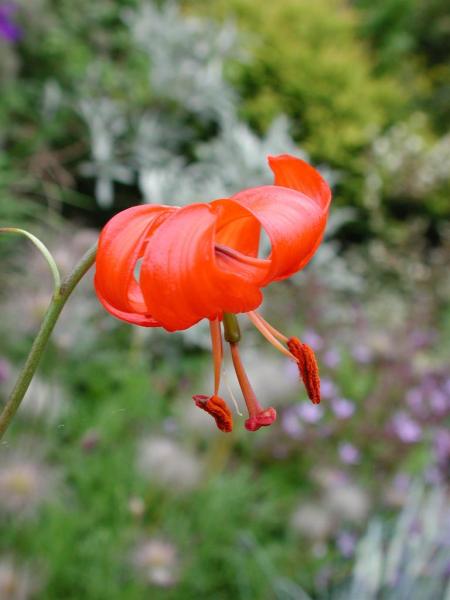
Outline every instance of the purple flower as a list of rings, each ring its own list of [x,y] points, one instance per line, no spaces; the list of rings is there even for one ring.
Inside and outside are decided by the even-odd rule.
[[[343,463],[352,465],[358,463],[360,458],[360,453],[358,449],[352,444],[348,442],[344,442],[339,445],[339,450],[338,448],[340,458]]]
[[[426,469],[424,475],[424,479],[426,483],[434,486],[439,485],[443,483],[443,479],[442,474],[437,466],[431,466]]]
[[[335,397],[337,393],[337,389],[334,383],[328,378],[323,377],[325,378],[321,378],[321,397],[324,399],[330,399]]]
[[[397,491],[405,493],[409,491],[411,484],[411,477],[407,474],[402,472],[398,472],[395,476],[392,483],[393,488]]]
[[[450,397],[450,377],[447,377],[444,382],[443,384],[443,388],[442,389],[449,399]]]
[[[392,421],[393,430],[396,436],[402,441],[406,443],[414,443],[419,441],[422,436],[422,430],[419,424],[408,415],[406,413],[400,412],[395,415]]]
[[[355,361],[361,364],[369,364],[373,358],[373,354],[370,348],[366,344],[358,343],[353,346],[352,351],[352,355]]]
[[[302,337],[302,341],[310,346],[314,351],[318,351],[322,349],[324,344],[322,337],[315,331],[311,329],[304,330]]]
[[[17,6],[12,2],[2,2],[0,5],[0,38],[3,38],[6,42],[15,43],[22,37],[22,31],[20,27],[13,22],[12,18],[17,10]]]
[[[328,368],[332,369],[336,368],[339,364],[341,359],[339,351],[335,348],[331,348],[324,353],[322,361]]]
[[[319,422],[322,417],[324,413],[323,409],[320,405],[307,403],[302,403],[297,406],[296,409],[298,415],[304,422],[312,424]]]
[[[424,410],[424,406],[423,401],[424,401],[423,392],[421,389],[416,387],[411,389],[407,391],[405,398],[407,403],[409,407],[414,413],[418,414],[422,414]]]
[[[434,414],[438,415],[442,415],[447,411],[449,407],[447,401],[446,395],[440,389],[435,389],[430,393],[429,398],[429,404],[431,409]]]
[[[347,531],[343,531],[338,534],[336,541],[336,545],[339,551],[344,558],[350,558],[354,553],[357,541],[355,534]]]
[[[343,398],[336,398],[331,401],[331,407],[335,415],[339,419],[346,419],[350,418],[353,414],[355,409],[354,403],[347,399]]]
[[[432,330],[419,329],[413,331],[410,336],[410,340],[412,345],[414,349],[420,349],[430,345],[436,337],[436,332]]]
[[[440,464],[446,464],[450,459],[450,431],[446,429],[442,428],[443,429],[438,429],[435,433],[433,441],[434,451],[437,459]]]
[[[287,435],[293,438],[297,438],[301,437],[303,429],[296,407],[291,407],[283,411],[282,415],[281,424],[284,431]]]

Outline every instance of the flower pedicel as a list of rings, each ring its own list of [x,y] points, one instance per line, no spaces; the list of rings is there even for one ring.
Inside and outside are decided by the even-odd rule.
[[[310,260],[320,244],[326,224],[331,197],[330,189],[319,173],[304,161],[288,154],[269,158],[269,164],[275,176],[274,184],[244,190],[229,198],[179,207],[160,205],[144,205],[132,207],[117,214],[105,225],[100,237],[96,261],[95,287],[99,300],[112,315],[127,322],[147,327],[161,327],[170,332],[187,329],[206,317],[210,323],[215,378],[214,393],[210,396],[196,395],[192,398],[198,406],[213,416],[219,429],[228,432],[232,430],[232,417],[229,407],[219,395],[221,366],[223,356],[222,323],[236,373],[249,414],[244,426],[252,432],[275,421],[277,412],[272,407],[265,409],[258,403],[242,363],[239,351],[240,332],[235,313],[246,313],[250,320],[272,345],[296,362],[308,394],[313,403],[320,403],[320,380],[313,350],[295,337],[288,338],[263,319],[256,311],[263,299],[261,289],[270,283],[284,279],[301,270]],[[258,258],[260,236],[263,228],[271,243],[271,254],[266,258]]]

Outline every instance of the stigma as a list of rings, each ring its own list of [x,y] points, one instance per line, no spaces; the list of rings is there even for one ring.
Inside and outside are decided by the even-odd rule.
[[[258,313],[252,311],[246,314],[251,322],[274,347],[295,362],[309,398],[315,404],[320,403],[320,379],[318,366],[313,350],[306,344],[296,337],[287,337],[273,327]],[[239,344],[241,337],[240,329],[236,316],[230,313],[224,313],[222,318],[225,340],[229,345],[232,362],[236,375],[248,412],[248,417],[245,421],[245,428],[249,431],[256,431],[263,427],[271,426],[276,420],[277,416],[276,409],[272,407],[266,408],[262,407],[258,401],[245,369],[240,355]],[[210,330],[214,370],[214,393],[210,396],[198,394],[193,396],[194,403],[213,417],[219,430],[226,432],[231,432],[233,428],[233,419],[231,411],[224,399],[219,396],[223,353],[222,327],[219,318],[210,321]]]

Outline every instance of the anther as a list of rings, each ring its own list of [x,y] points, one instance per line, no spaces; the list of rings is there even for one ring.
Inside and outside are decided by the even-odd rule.
[[[233,428],[233,422],[232,415],[229,408],[223,399],[216,395],[211,396],[209,397],[205,395],[194,395],[193,399],[197,407],[201,408],[214,418],[217,426],[222,432],[231,432]]]
[[[318,366],[314,352],[311,347],[306,344],[301,342],[298,338],[292,337],[287,342],[288,347],[293,356],[296,358],[299,371],[307,392],[309,399],[315,404],[320,404],[320,379]]]

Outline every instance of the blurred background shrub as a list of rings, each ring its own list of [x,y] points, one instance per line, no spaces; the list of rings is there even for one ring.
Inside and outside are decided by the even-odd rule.
[[[318,598],[400,598],[432,600],[449,597],[450,556],[448,544],[448,477],[450,461],[449,281],[449,10],[444,0],[337,0],[258,2],[251,0],[134,1],[0,0],[0,223],[31,228],[47,243],[64,273],[68,271],[112,214],[137,202],[180,204],[225,196],[245,187],[271,182],[265,155],[290,151],[315,163],[332,184],[335,200],[325,241],[311,265],[295,278],[266,292],[265,314],[285,332],[296,332],[316,350],[321,364],[323,401],[319,408],[308,404],[290,364],[272,355],[252,330],[244,329],[245,360],[261,402],[278,406],[277,425],[253,436],[244,432],[239,417],[232,436],[220,435],[189,398],[210,388],[209,332],[201,325],[177,335],[134,328],[115,321],[98,306],[89,276],[77,289],[57,327],[41,369],[0,452],[0,598],[90,599],[193,598],[289,599]],[[0,402],[7,396],[47,305],[52,281],[42,261],[22,240],[0,238]]]

